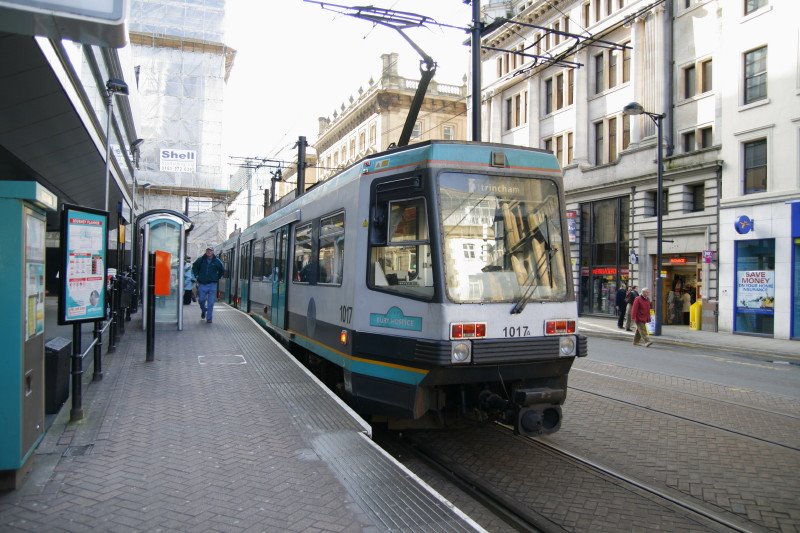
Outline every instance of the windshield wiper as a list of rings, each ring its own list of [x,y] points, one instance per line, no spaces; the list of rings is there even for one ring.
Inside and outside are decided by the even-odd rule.
[[[536,239],[544,244],[544,254],[537,259],[537,263],[533,265],[529,274],[525,281],[526,289],[509,313],[513,314],[517,314],[521,313],[534,294],[539,285],[536,279],[539,271],[539,265],[540,261],[544,261],[546,265],[546,270],[549,274],[550,283],[551,287],[553,283],[552,274],[552,255],[557,252],[557,249],[552,247],[549,239],[541,230],[541,224],[532,232],[526,235],[520,240],[520,244],[531,239]],[[547,216],[544,220],[545,228],[548,228],[547,223]],[[528,246],[533,248],[529,241]]]
[[[522,312],[527,304],[529,302],[539,285],[535,279],[536,270],[532,270],[526,281],[527,288],[520,298],[515,304],[513,308],[511,309],[510,314],[518,314]],[[529,280],[531,281],[530,285],[527,285]]]

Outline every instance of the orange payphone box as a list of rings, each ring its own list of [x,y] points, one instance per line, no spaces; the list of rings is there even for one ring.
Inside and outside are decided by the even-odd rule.
[[[155,254],[154,292],[155,296],[169,296],[171,283],[171,253],[156,249]]]

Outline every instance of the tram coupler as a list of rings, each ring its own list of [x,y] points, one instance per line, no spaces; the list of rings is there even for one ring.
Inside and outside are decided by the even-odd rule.
[[[537,404],[560,404],[564,402],[566,398],[566,390],[561,388],[537,387],[538,388],[518,389],[514,392],[514,403],[523,406],[531,406]]]
[[[515,433],[525,436],[537,436],[550,434],[556,432],[560,427],[562,416],[561,405],[552,405],[544,406],[540,405],[533,407],[521,407],[518,413],[514,430]]]

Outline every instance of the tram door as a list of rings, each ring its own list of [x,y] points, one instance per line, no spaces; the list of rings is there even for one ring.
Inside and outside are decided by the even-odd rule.
[[[250,309],[250,290],[251,268],[252,256],[251,252],[252,248],[252,242],[246,242],[241,245],[241,258],[239,272],[239,299],[237,307],[249,313]]]
[[[276,230],[275,280],[272,285],[272,297],[271,320],[272,324],[278,328],[285,329],[287,309],[286,304],[289,271],[292,269],[288,268],[289,255],[289,226],[285,226]]]

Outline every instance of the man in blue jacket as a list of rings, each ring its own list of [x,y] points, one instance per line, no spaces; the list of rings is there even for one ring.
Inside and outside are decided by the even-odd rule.
[[[205,254],[197,259],[193,264],[192,271],[198,283],[198,299],[201,310],[201,320],[205,318],[207,323],[212,323],[213,315],[213,308],[216,298],[219,279],[224,275],[225,269],[223,264],[214,254],[213,248],[210,247],[206,249]]]

